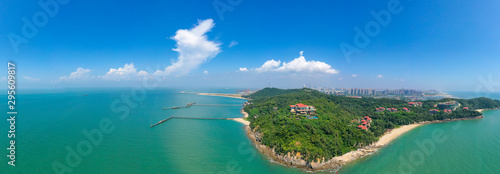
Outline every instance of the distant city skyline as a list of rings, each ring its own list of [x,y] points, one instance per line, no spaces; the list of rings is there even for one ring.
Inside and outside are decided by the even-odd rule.
[[[46,3],[11,1],[3,2],[0,7],[3,13],[0,17],[0,49],[4,62],[11,60],[18,64],[18,88],[133,87],[146,77],[161,79],[160,87],[177,88],[195,87],[263,88],[269,86],[281,88],[300,88],[304,85],[353,88],[430,89],[445,91],[500,91],[499,51],[500,45],[500,15],[497,11],[500,2],[491,0],[479,2],[420,1],[392,0],[334,2],[324,1],[292,1],[280,2],[258,1],[167,1],[115,3],[90,0],[85,2],[73,1],[41,1]],[[6,81],[6,73],[0,76],[2,82]],[[0,70],[6,72],[4,65]]]
[[[319,87],[315,87],[317,88],[312,88],[323,92],[324,92],[328,94],[337,94],[358,95],[368,95],[389,94],[405,94],[418,95],[422,95],[424,91],[428,91],[426,90],[412,89],[403,89],[405,88],[397,89],[386,89],[380,88],[376,89],[370,88],[333,88]]]

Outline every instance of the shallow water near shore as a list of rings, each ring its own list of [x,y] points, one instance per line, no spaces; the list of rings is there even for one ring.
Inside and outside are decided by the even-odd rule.
[[[16,167],[7,166],[7,150],[2,150],[0,173],[55,173],[51,165],[56,161],[66,166],[67,147],[76,149],[78,143],[88,139],[81,132],[99,128],[99,123],[102,119],[109,118],[115,127],[114,131],[103,136],[102,143],[93,145],[89,155],[81,157],[81,161],[74,167],[69,166],[73,173],[236,173],[307,173],[301,170],[272,163],[252,145],[243,128],[243,124],[230,120],[204,120],[172,119],[153,128],[148,126],[171,116],[214,118],[241,117],[240,106],[195,106],[186,109],[160,110],[164,107],[181,106],[194,101],[200,104],[241,104],[246,100],[223,97],[188,94],[178,94],[182,90],[162,89],[148,91],[145,100],[138,102],[136,108],[130,108],[130,115],[124,120],[119,119],[123,112],[113,112],[111,108],[114,100],[120,100],[123,95],[131,95],[131,89],[79,90],[75,89],[62,92],[44,91],[20,93],[17,98],[18,115],[16,122]],[[425,155],[420,165],[414,167],[414,173],[500,173],[500,168],[496,164],[500,164],[500,132],[497,128],[500,123],[500,110],[484,111],[484,119],[425,125],[408,132],[375,154],[344,167],[339,173],[398,173],[399,157],[408,158],[418,147],[413,141],[429,139],[434,131],[442,130],[447,139],[443,142],[435,145],[435,149],[429,156]],[[191,92],[234,92],[234,89],[208,89]],[[0,135],[0,148],[5,149],[8,145],[8,137]],[[8,122],[0,123],[0,131],[8,132]]]

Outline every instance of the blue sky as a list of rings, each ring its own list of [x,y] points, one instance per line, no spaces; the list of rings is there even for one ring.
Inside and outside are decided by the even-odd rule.
[[[219,0],[215,1],[152,1],[147,3],[136,1],[123,2],[81,1],[40,1],[58,5],[58,11],[49,15],[36,1],[0,1],[0,52],[4,63],[13,59],[18,65],[19,88],[111,87],[136,85],[142,78],[162,78],[161,85],[167,87],[218,87],[261,88],[269,85],[285,88],[296,88],[308,83],[314,86],[380,88],[406,88],[471,91],[484,84],[480,79],[499,81],[500,49],[500,2],[489,0],[479,2],[432,0],[410,1],[406,0],[348,1],[286,1],[276,2],[248,0],[234,1]],[[358,26],[365,35],[367,24],[372,36],[367,36],[370,42],[347,58],[340,45],[344,43],[354,46],[357,33],[354,28]],[[24,18],[33,24],[33,16],[37,16],[39,26],[36,33],[23,32]],[[392,19],[384,26],[371,14],[372,10],[376,13],[389,12]],[[12,44],[13,34],[26,39],[28,43]],[[217,12],[214,3],[223,9],[224,13]],[[43,22],[43,14],[48,18]],[[393,7],[397,13],[390,12]],[[0,70],[6,71],[4,65]],[[374,25],[380,26],[377,31]]]

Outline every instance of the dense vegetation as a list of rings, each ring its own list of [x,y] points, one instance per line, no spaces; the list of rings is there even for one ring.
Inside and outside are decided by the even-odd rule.
[[[261,90],[249,96],[245,96],[247,97],[251,97],[253,99],[257,99],[269,97],[273,97],[274,96],[286,94],[298,92],[303,91],[300,89],[289,89],[285,90],[276,88],[265,88],[265,90]]]
[[[500,107],[499,105],[500,101],[498,100],[493,100],[488,98],[482,97],[478,98],[470,99],[458,99],[457,101],[462,104],[462,106],[471,108],[475,110],[476,109],[489,109],[496,108]]]
[[[327,95],[311,89],[293,89],[285,90],[273,88],[267,88],[250,95],[252,104],[245,107],[245,111],[249,113],[250,127],[263,134],[262,143],[275,149],[277,153],[284,154],[291,152],[300,152],[304,160],[311,161],[323,157],[327,159],[343,154],[374,142],[387,130],[398,126],[417,122],[471,117],[482,115],[473,109],[500,107],[500,101],[486,98],[466,99],[454,99],[463,105],[449,114],[442,112],[433,115],[428,112],[439,102],[448,101],[453,99],[445,99],[437,101],[423,101],[423,107],[408,107],[408,102],[394,99],[354,98]],[[291,114],[289,105],[299,103],[315,106],[317,119],[307,119],[306,116]],[[368,130],[361,130],[356,127],[360,124],[356,121],[367,115],[373,119],[371,126]],[[388,112],[375,113],[375,107],[397,108],[399,112],[394,113]],[[410,108],[410,112],[401,111],[403,107]],[[469,107],[469,110],[463,110],[462,107]]]

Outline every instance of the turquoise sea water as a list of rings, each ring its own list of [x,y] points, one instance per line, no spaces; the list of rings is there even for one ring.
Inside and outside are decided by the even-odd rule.
[[[201,120],[173,119],[150,129],[150,125],[171,116],[212,118],[241,117],[240,106],[219,107],[207,106],[194,106],[188,109],[162,110],[163,107],[182,106],[195,101],[199,104],[241,104],[246,100],[221,97],[207,96],[200,96],[192,94],[178,94],[179,90],[171,90],[165,89],[148,91],[144,100],[136,102],[131,98],[135,108],[130,107],[130,114],[125,114],[126,119],[119,119],[126,111],[113,112],[112,107],[126,107],[125,101],[113,106],[113,101],[122,99],[122,96],[132,95],[131,89],[81,90],[76,89],[62,92],[46,91],[29,91],[30,94],[18,94],[16,104],[19,113],[16,119],[16,166],[12,167],[6,164],[10,160],[5,156],[9,153],[6,149],[9,145],[7,134],[9,124],[4,118],[0,125],[0,145],[1,149],[0,168],[0,173],[55,173],[53,167],[54,161],[66,166],[74,173],[228,173],[293,173],[299,171],[271,163],[251,145],[251,141],[247,138],[242,124],[231,120]],[[93,145],[90,150],[85,142],[90,142],[82,132],[98,129],[102,120],[111,121],[114,128],[112,132],[103,135],[101,144]],[[80,142],[80,150],[85,156],[81,155],[81,160],[76,160],[72,155],[70,163],[65,162],[69,153],[67,147],[76,150]],[[202,92],[224,92],[224,90],[202,90]],[[6,108],[2,110],[3,114],[7,112]],[[99,136],[95,134],[95,139],[99,140]],[[6,98],[4,94],[0,97]]]
[[[52,165],[64,166],[73,173],[212,173],[216,174],[235,173],[306,173],[300,170],[272,163],[255,149],[246,135],[242,124],[231,120],[201,120],[173,119],[153,128],[148,126],[171,116],[212,118],[241,117],[240,106],[194,106],[188,109],[162,110],[163,107],[181,106],[194,101],[200,104],[242,104],[245,100],[220,97],[175,93],[181,90],[161,89],[149,91],[143,97],[139,95],[127,102],[121,99],[134,94],[131,89],[80,90],[76,89],[62,92],[48,91],[31,91],[17,96],[17,108],[19,113],[16,119],[16,167],[7,166],[8,140],[7,134],[9,123],[5,120],[0,123],[0,144],[1,150],[0,173],[55,173]],[[436,130],[443,132],[447,140],[435,144],[435,149],[428,155],[424,153],[423,160],[414,159],[409,162],[418,162],[411,173],[499,173],[500,133],[497,128],[500,121],[500,111],[485,111],[485,119],[426,125],[404,135],[379,152],[344,168],[338,173],[398,173],[398,166],[402,164],[398,158],[408,158],[413,153],[418,158],[416,140],[428,140]],[[114,130],[102,134],[102,141],[93,144],[82,132],[103,132],[99,128],[102,123],[109,123]],[[234,92],[234,90],[198,90],[202,92]],[[94,133],[93,139],[101,140]],[[131,114],[121,109],[128,108]],[[79,154],[80,159],[75,158],[74,154]],[[72,148],[76,153],[70,153]],[[2,108],[3,113],[8,111]]]

